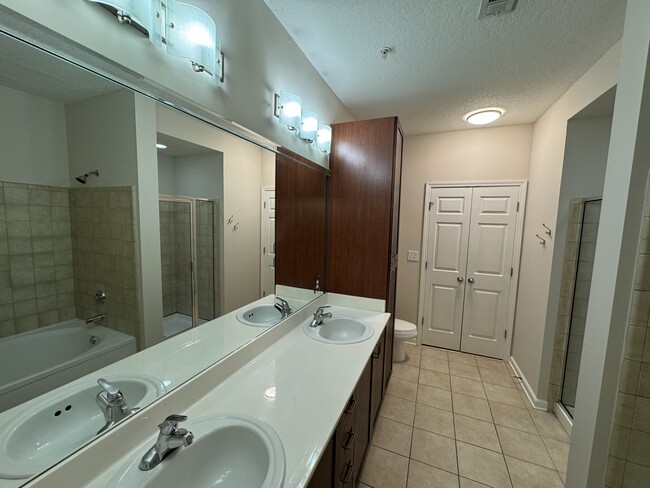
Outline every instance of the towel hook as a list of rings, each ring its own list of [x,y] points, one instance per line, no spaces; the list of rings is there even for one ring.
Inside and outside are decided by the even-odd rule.
[[[233,231],[236,231],[238,228],[240,224],[238,221],[234,226],[233,229]]]
[[[536,233],[536,237],[540,240],[540,244],[545,247],[546,241],[545,239],[541,237],[537,234]]]
[[[231,224],[233,222],[234,216],[235,215],[231,215],[227,222],[227,224]]]
[[[542,226],[546,229],[545,232],[548,236],[551,236],[552,234],[550,227],[546,226],[545,223],[542,223]]]

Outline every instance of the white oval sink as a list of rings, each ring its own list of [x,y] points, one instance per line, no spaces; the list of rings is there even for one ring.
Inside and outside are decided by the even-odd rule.
[[[189,420],[181,425],[194,434],[193,444],[178,449],[168,456],[157,466],[148,471],[141,471],[138,466],[142,455],[154,444],[157,436],[152,436],[149,442],[138,450],[136,458],[131,461],[107,485],[124,488],[177,488],[181,487],[204,488],[274,488],[282,486],[285,472],[285,455],[281,441],[276,432],[266,423],[250,416],[238,414],[226,414],[195,421]]]
[[[316,327],[310,327],[309,322],[305,323],[304,328],[307,335],[322,342],[337,344],[349,344],[362,342],[372,337],[374,333],[374,329],[359,319],[340,316],[328,319],[324,319],[323,325]]]
[[[35,406],[28,407],[8,424],[3,425],[0,429],[0,457],[3,461],[0,465],[0,478],[19,479],[29,477],[43,471],[64,458],[93,438],[105,423],[104,416],[95,401],[95,397],[101,390],[95,379],[74,387],[63,388],[58,392],[42,396]],[[107,376],[107,380],[117,386],[123,394],[130,407],[143,407],[159,397],[165,390],[163,383],[150,375],[130,374]]]
[[[261,327],[268,327],[277,323],[282,319],[282,315],[280,311],[277,310],[273,304],[266,304],[264,305],[259,305],[242,310],[236,314],[236,318],[241,322],[247,325]]]

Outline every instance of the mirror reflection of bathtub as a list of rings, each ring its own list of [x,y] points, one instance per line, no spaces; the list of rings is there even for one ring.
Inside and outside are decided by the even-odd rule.
[[[262,293],[260,273],[262,265],[260,189],[275,177],[275,146],[239,137],[236,129],[226,131],[157,102],[167,94],[134,92],[0,33],[0,118],[4,118],[0,141],[3,152],[0,168],[0,340],[10,352],[0,354],[0,410],[0,430],[13,424],[27,412],[82,384],[94,384],[100,376],[147,374],[160,380],[169,391],[257,337],[267,328],[249,327],[234,319],[236,311],[250,304],[270,304],[276,299],[272,286]],[[222,307],[217,318],[164,341],[159,208],[159,162],[154,143],[161,133],[223,153],[223,198],[221,212],[223,234]],[[301,201],[305,192],[277,197],[285,210],[305,208],[300,217],[323,226],[302,237],[312,239],[301,243],[316,263],[314,270],[303,264],[304,285],[282,269],[289,262],[280,255],[277,268],[283,278],[275,282],[305,289],[274,291],[290,301],[294,310],[318,297],[323,275],[326,169],[319,167],[308,172],[318,188]],[[85,326],[84,320],[102,312],[106,316],[105,331]],[[276,216],[285,230],[300,227],[291,211]],[[293,249],[293,235],[282,234],[277,241],[280,249]],[[0,474],[0,488],[20,486],[27,480],[6,480]],[[100,305],[93,299],[98,288],[107,291],[107,301]],[[111,348],[118,337],[129,343],[122,348]],[[292,164],[304,171],[304,163],[293,160]],[[23,478],[46,469],[44,465]],[[10,461],[0,456],[0,466]],[[94,435],[73,447],[79,448]],[[238,220],[226,222],[233,214]],[[57,463],[59,455],[48,458]]]
[[[6,410],[52,390],[137,352],[135,337],[98,325],[87,326],[82,320],[74,319],[0,339],[0,411]]]

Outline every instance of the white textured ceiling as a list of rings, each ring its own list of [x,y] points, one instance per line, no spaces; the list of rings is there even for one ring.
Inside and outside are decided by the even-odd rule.
[[[504,15],[478,20],[479,0],[264,0],[324,79],[357,119],[399,115],[404,131],[409,135],[472,128],[461,119],[465,113],[481,107],[500,106],[507,110],[506,115],[493,125],[508,125],[534,122],[593,64],[622,36],[626,0],[518,0],[515,11]],[[386,45],[394,50],[384,61],[379,50]]]
[[[18,90],[61,103],[66,103],[118,90],[119,86],[103,78],[3,34],[0,34],[0,84]]]

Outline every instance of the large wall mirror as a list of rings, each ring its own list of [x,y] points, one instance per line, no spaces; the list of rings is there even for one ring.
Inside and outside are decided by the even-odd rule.
[[[97,384],[100,377],[117,387],[135,412],[247,343],[320,294],[325,285],[324,259],[327,170],[284,151],[280,154],[212,125],[0,32],[0,360],[0,487],[20,486],[109,429],[102,405],[111,393]],[[259,313],[246,315],[251,306]]]

